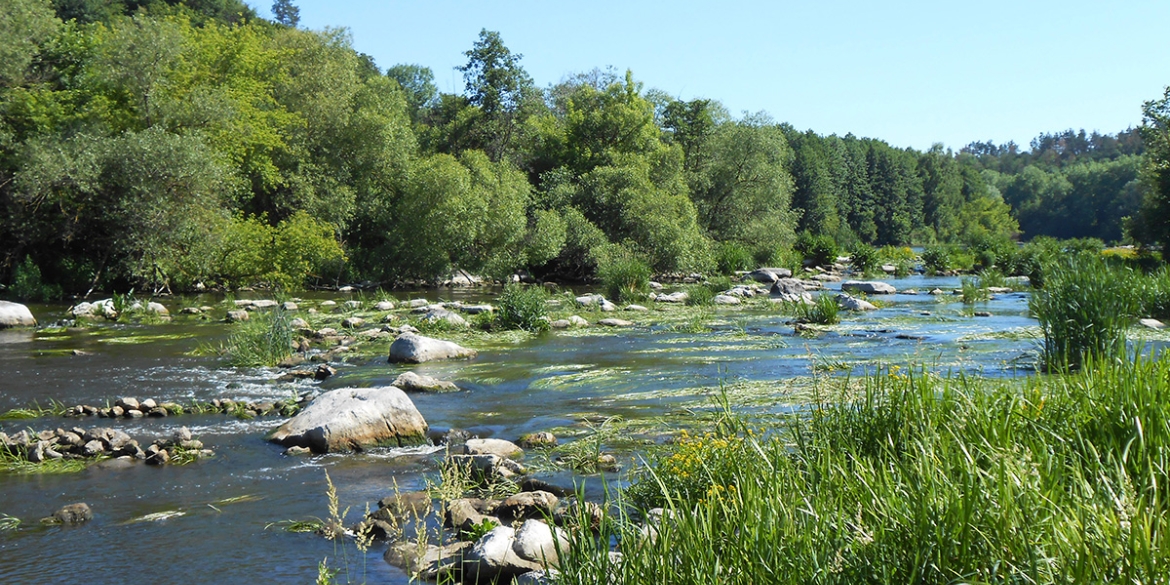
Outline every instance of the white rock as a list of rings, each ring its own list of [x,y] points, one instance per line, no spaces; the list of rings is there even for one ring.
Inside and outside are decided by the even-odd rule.
[[[520,558],[513,550],[512,546],[515,539],[515,530],[507,526],[498,526],[480,538],[466,554],[462,565],[464,582],[479,583],[494,581],[507,582],[522,574],[542,568],[540,564]]]
[[[628,304],[624,309],[625,311],[640,312],[646,312],[649,310],[647,307],[635,304]]]
[[[426,442],[427,423],[409,398],[401,389],[392,386],[377,388],[342,388],[321,394],[304,409],[269,435],[268,440],[287,446],[307,447],[318,453],[357,450],[367,447],[390,444],[401,446],[422,444]]]
[[[392,301],[384,300],[378,302],[375,306],[376,311],[389,311],[395,309],[395,305]]]
[[[625,320],[614,318],[606,318],[598,321],[598,324],[603,326],[610,327],[630,327],[634,325],[632,322]]]
[[[876,306],[864,300],[858,299],[845,294],[840,294],[835,298],[841,308],[853,311],[866,311],[877,310]]]
[[[897,292],[895,287],[887,283],[879,281],[859,281],[851,280],[842,283],[841,288],[842,292],[859,292],[867,294],[893,294]]]
[[[563,552],[568,550],[569,540],[560,530],[552,528],[546,523],[533,519],[529,519],[524,522],[516,532],[512,547],[514,552],[522,558],[554,567],[559,565],[558,549]]]
[[[741,300],[734,296],[724,294],[720,294],[713,297],[712,302],[718,305],[736,305],[741,304]]]
[[[394,386],[409,392],[452,392],[460,390],[455,384],[449,381],[439,380],[431,376],[421,375],[414,372],[405,372],[397,377],[392,384]]]
[[[510,441],[494,438],[477,438],[475,439],[468,439],[464,444],[464,449],[465,454],[474,455],[484,455],[491,454],[503,458],[508,458],[521,457],[524,452],[520,447]]]
[[[1145,319],[1140,319],[1139,323],[1143,326],[1153,329],[1161,329],[1165,328],[1165,324],[1158,320],[1150,318],[1143,318]]]
[[[22,304],[5,301],[0,301],[0,329],[12,327],[35,327],[37,323],[28,307]]]
[[[438,360],[474,358],[478,353],[474,350],[465,348],[449,341],[440,340],[409,333],[398,336],[391,345],[389,352],[389,361],[393,363],[421,363]]]

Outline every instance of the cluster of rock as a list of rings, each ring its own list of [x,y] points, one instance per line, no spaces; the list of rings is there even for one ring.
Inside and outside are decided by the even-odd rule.
[[[0,329],[18,327],[33,327],[37,324],[36,320],[26,305],[5,301],[0,301]]]
[[[121,316],[112,298],[91,302],[82,302],[74,306],[69,310],[69,314],[75,318],[104,318],[108,320],[116,320]],[[169,317],[169,311],[163,304],[151,301],[144,304],[140,301],[135,301],[123,309],[125,313],[144,313],[159,317]]]
[[[140,399],[129,397],[118,398],[113,406],[103,408],[87,405],[78,405],[67,408],[63,414],[67,417],[132,418],[152,417],[157,418],[184,414],[188,412],[229,414],[249,418],[261,416],[291,416],[300,410],[308,399],[308,395],[301,395],[296,400],[276,402],[252,402],[228,399],[215,399],[206,403],[193,403],[187,407],[173,402],[164,402],[160,403],[153,399]]]
[[[171,438],[154,440],[146,448],[124,431],[108,427],[86,429],[75,427],[67,430],[61,428],[32,433],[26,430],[11,436],[0,432],[0,449],[8,454],[32,463],[40,463],[54,459],[91,459],[111,457],[126,460],[140,460],[152,465],[162,465],[170,462],[175,449],[182,450],[185,455],[197,458],[212,456],[213,452],[204,448],[203,443],[193,438],[186,426],[178,429]]]

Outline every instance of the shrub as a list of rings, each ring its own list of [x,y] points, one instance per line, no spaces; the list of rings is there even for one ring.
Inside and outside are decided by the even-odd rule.
[[[796,304],[799,317],[801,321],[824,325],[832,325],[840,322],[839,310],[839,306],[836,300],[832,295],[826,294],[822,294],[817,297],[812,305],[801,302]]]
[[[40,269],[27,255],[23,262],[17,266],[14,272],[12,285],[9,289],[10,294],[16,299],[30,301],[49,301],[61,298],[63,294],[60,286],[43,282]]]
[[[496,320],[497,324],[506,329],[520,329],[534,332],[547,331],[550,326],[547,315],[546,294],[541,287],[531,287],[520,284],[508,284],[498,300],[498,314]]]
[[[813,235],[808,232],[802,232],[794,245],[794,249],[802,255],[805,260],[819,266],[827,266],[834,263],[839,254],[839,250],[833,238],[827,235]]]
[[[934,274],[947,271],[951,269],[951,251],[949,247],[938,245],[926,247],[922,254],[922,258],[925,270],[930,274]]]
[[[878,250],[869,244],[859,243],[853,246],[850,250],[851,261],[854,271],[862,274],[871,272],[878,267]]]
[[[736,271],[749,270],[752,268],[753,260],[753,256],[749,250],[743,246],[735,242],[721,242],[717,246],[715,251],[717,268],[721,275],[733,275]]]
[[[624,303],[639,301],[643,299],[648,295],[651,270],[647,264],[636,258],[622,254],[614,254],[600,267],[599,276],[606,291],[607,298],[615,302]]]
[[[716,293],[710,287],[703,285],[688,287],[686,290],[688,297],[684,303],[688,306],[708,306],[713,304],[713,300]]]
[[[1039,320],[1044,340],[1044,362],[1049,369],[1077,368],[1090,359],[1111,359],[1126,356],[1126,330],[1135,318],[1140,307],[1138,285],[1131,270],[1109,267],[1097,254],[1079,254],[1065,262],[1055,266],[1047,276],[1044,288],[1034,293],[1029,304],[1030,311]]]
[[[252,318],[234,325],[234,330],[229,336],[222,351],[227,354],[232,365],[244,367],[251,366],[273,366],[292,355],[293,333],[287,314],[284,310],[278,308],[267,312],[254,312]]]

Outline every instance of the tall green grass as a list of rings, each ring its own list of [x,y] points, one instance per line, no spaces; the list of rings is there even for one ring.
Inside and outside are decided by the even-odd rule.
[[[607,298],[614,302],[623,303],[634,302],[642,300],[648,295],[650,290],[649,285],[651,270],[647,264],[636,258],[624,256],[618,256],[607,261],[600,267],[598,275],[606,291]]]
[[[498,311],[494,322],[504,329],[520,329],[533,332],[546,331],[550,328],[546,301],[548,296],[543,288],[535,286],[525,286],[521,284],[508,284],[498,299]]]
[[[236,324],[220,352],[228,354],[231,365],[242,367],[255,366],[273,366],[292,355],[293,331],[286,312],[282,309],[276,308],[268,311],[253,313],[251,319]]]
[[[1079,254],[1055,266],[1047,273],[1045,287],[1035,292],[1029,301],[1029,308],[1040,324],[1044,340],[1044,362],[1049,369],[1065,367],[1076,368],[1091,358],[1104,359],[1126,356],[1126,330],[1133,322],[1141,307],[1140,297],[1141,280],[1130,270],[1109,265],[1096,254]]]
[[[826,584],[1073,583],[1167,583],[1170,578],[1170,525],[1166,497],[1170,452],[1170,359],[1092,362],[1076,374],[1008,381],[885,372],[867,378],[860,393],[846,391],[849,381],[767,436],[752,431],[745,420],[732,415],[705,437],[683,437],[651,461],[635,483],[619,496],[618,511],[597,537],[578,531],[561,567],[561,583],[822,583]],[[639,526],[651,505],[667,508],[654,531]],[[605,554],[615,540],[624,556],[620,562]]]

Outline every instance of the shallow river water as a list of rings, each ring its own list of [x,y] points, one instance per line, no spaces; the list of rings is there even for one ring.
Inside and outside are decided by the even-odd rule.
[[[266,526],[275,521],[326,517],[325,469],[337,486],[343,506],[352,506],[351,521],[397,486],[404,491],[421,488],[436,469],[432,455],[385,450],[345,456],[290,457],[262,438],[282,421],[278,418],[240,420],[222,415],[185,415],[177,417],[129,420],[47,418],[0,422],[0,431],[116,425],[138,439],[167,436],[178,426],[187,426],[217,455],[190,465],[155,467],[104,463],[71,475],[0,476],[0,512],[23,520],[20,530],[0,533],[0,583],[311,583],[323,558],[342,554],[331,541]],[[414,366],[415,371],[458,382],[463,392],[411,397],[432,428],[454,427],[512,440],[527,432],[595,424],[614,415],[630,420],[680,415],[710,402],[714,390],[724,386],[740,408],[774,412],[799,407],[802,400],[785,381],[809,378],[815,370],[841,376],[891,364],[999,377],[1027,374],[1013,365],[1038,348],[1035,321],[1027,316],[1027,293],[1010,293],[974,307],[993,316],[977,318],[953,296],[897,295],[882,298],[889,306],[868,314],[843,314],[844,321],[819,337],[795,336],[789,317],[769,311],[731,308],[714,310],[717,321],[710,332],[690,333],[649,324],[619,331],[553,332],[510,347],[483,351],[476,360]],[[222,324],[176,316],[171,323],[148,325],[101,325],[83,330],[0,331],[0,412],[38,402],[103,405],[123,395],[184,403],[220,398],[276,400],[297,392],[387,384],[407,368],[371,358],[337,365],[338,374],[323,384],[278,382],[276,369],[233,369],[214,357],[193,356],[196,346],[220,342],[228,329]],[[382,561],[383,546],[375,545],[362,560],[348,547],[354,582],[407,583],[407,576]],[[37,519],[73,502],[87,502],[96,513],[93,522],[74,528],[39,525]],[[955,289],[959,279],[916,276],[891,282],[900,290]],[[588,493],[601,494],[604,479],[548,470],[538,476],[567,485],[583,481]],[[64,318],[65,306],[31,306],[43,325]],[[164,299],[173,313],[190,304],[211,303],[213,299]],[[619,451],[628,469],[638,450]],[[167,512],[167,519],[143,520],[144,516]],[[455,293],[417,295],[439,300]]]

